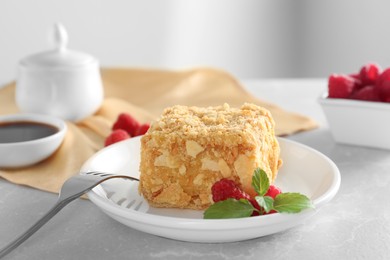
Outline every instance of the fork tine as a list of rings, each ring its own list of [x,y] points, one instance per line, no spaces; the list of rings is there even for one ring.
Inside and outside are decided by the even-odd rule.
[[[59,201],[71,199],[71,200],[75,197],[77,198],[86,192],[90,190],[101,183],[109,179],[114,178],[122,178],[131,180],[135,181],[139,181],[138,179],[130,176],[124,175],[116,175],[108,173],[93,171],[81,174],[72,177],[66,181],[62,187],[60,192]]]
[[[138,179],[134,177],[129,176],[124,174],[114,174],[105,172],[93,171],[89,171],[87,172],[83,172],[82,175],[91,175],[95,176],[104,177],[116,176],[116,178],[120,178],[120,176],[123,176],[123,178],[135,180],[139,181],[138,180]]]
[[[110,176],[115,176],[114,174],[102,172],[95,171],[92,171],[83,173],[85,175],[91,175],[103,177]]]

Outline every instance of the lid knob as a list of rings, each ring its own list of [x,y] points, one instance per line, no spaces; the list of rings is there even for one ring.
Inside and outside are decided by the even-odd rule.
[[[49,69],[49,70],[57,68],[67,69],[72,68],[80,68],[80,66],[87,66],[91,65],[94,66],[98,64],[98,61],[92,56],[86,53],[81,52],[72,50],[68,48],[68,34],[64,26],[60,23],[56,23],[51,27],[49,36],[50,44],[52,47],[50,50],[34,54],[22,59],[20,63],[24,66],[32,68],[32,67],[45,69]]]
[[[57,22],[54,26],[54,30],[53,39],[57,50],[59,51],[63,51],[66,49],[68,42],[68,34],[65,28],[62,24],[58,23]]]

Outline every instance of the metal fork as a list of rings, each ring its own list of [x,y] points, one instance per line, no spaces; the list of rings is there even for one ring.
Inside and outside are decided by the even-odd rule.
[[[0,258],[6,255],[26,240],[38,230],[46,223],[64,207],[72,201],[78,198],[85,193],[89,191],[101,183],[109,179],[116,178],[120,178],[129,179],[135,181],[139,181],[139,179],[125,175],[118,175],[107,173],[93,171],[74,176],[70,178],[65,182],[61,188],[58,199],[55,205],[40,219],[32,226],[13,241],[6,246],[0,250]]]

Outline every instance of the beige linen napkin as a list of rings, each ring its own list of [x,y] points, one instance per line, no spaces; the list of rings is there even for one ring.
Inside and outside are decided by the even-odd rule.
[[[91,156],[103,147],[104,139],[111,133],[111,128],[119,113],[126,112],[132,115],[142,123],[149,122],[158,117],[166,107],[178,104],[182,105],[207,106],[221,105],[227,103],[234,107],[239,107],[245,102],[255,103],[270,110],[276,122],[276,135],[286,135],[301,131],[308,130],[318,126],[314,121],[304,116],[286,111],[276,105],[255,98],[245,91],[233,77],[224,71],[200,68],[186,71],[172,71],[137,69],[102,69],[102,76],[105,93],[105,99],[100,109],[93,115],[76,124],[67,121],[68,131],[60,148],[49,158],[35,165],[23,168],[13,169],[0,169],[0,176],[12,182],[51,192],[58,192],[64,181],[73,175],[77,174],[84,162]],[[15,84],[11,83],[0,90],[0,114],[19,113],[18,109],[15,103]]]

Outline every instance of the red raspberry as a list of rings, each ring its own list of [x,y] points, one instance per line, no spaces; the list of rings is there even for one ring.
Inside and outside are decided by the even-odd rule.
[[[328,97],[331,98],[348,98],[352,93],[356,87],[356,82],[357,80],[351,77],[346,75],[341,75],[333,74],[329,77],[328,82]]]
[[[275,198],[278,194],[282,193],[281,189],[277,187],[274,185],[270,185],[269,189],[268,190],[264,196],[269,196],[273,198],[274,200]]]
[[[350,74],[347,76],[354,78],[355,80],[355,84],[354,89],[358,89],[363,87],[363,86],[362,82],[360,78],[360,74],[358,73],[352,73],[354,74]]]
[[[274,200],[275,198],[278,194],[282,193],[281,189],[274,185],[270,185],[270,186],[267,192],[264,196],[269,196],[273,198]],[[272,210],[269,212],[264,214],[272,214],[278,212],[274,210]]]
[[[222,201],[231,198],[239,200],[240,199],[250,199],[250,196],[239,188],[234,181],[225,178],[213,184],[212,189],[211,187],[212,193],[212,197],[214,202]]]
[[[126,131],[131,137],[135,136],[135,134],[137,130],[140,126],[140,123],[128,113],[121,113],[118,117],[112,128],[114,130],[121,129]]]
[[[384,102],[390,103],[390,96],[386,97],[381,98],[381,101]]]
[[[352,94],[351,99],[361,100],[370,101],[381,101],[378,90],[374,87],[376,86],[368,85],[370,86],[366,86],[356,91]]]
[[[114,143],[125,140],[130,138],[129,134],[124,130],[120,129],[116,129],[106,138],[105,142],[105,146],[108,146]]]
[[[363,86],[371,85],[375,84],[376,81],[378,77],[381,72],[381,68],[376,64],[371,63],[367,64],[360,69],[359,75]]]
[[[356,79],[360,80],[360,74],[358,73],[352,73],[347,76],[349,76]]]
[[[150,127],[150,125],[148,124],[143,124],[141,125],[136,129],[135,134],[134,136],[138,136],[143,135],[147,132]]]
[[[254,210],[251,216],[257,216],[261,214],[258,212],[261,211],[261,208],[255,199],[250,199],[249,201],[252,205],[254,207],[259,211],[257,211]]]
[[[277,187],[274,185],[270,185],[269,189],[268,190],[264,196],[269,196],[273,198],[274,199],[278,194],[282,193],[281,189]],[[250,203],[258,210],[261,211],[265,211],[260,209],[262,208],[260,207],[255,199],[249,199]],[[259,212],[255,211],[254,210],[251,216],[258,216],[259,214]],[[263,214],[269,214],[276,213],[276,211],[275,210],[271,210],[270,212]]]
[[[386,102],[387,101],[390,99],[390,68],[388,68],[381,73],[377,79],[375,85],[375,87],[379,93],[381,100]]]

